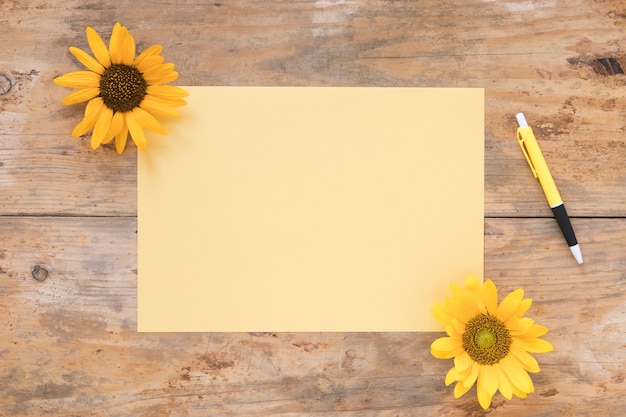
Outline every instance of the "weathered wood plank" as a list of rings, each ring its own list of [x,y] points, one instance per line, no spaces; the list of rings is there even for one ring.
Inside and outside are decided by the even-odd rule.
[[[236,416],[297,415],[348,416],[481,415],[473,392],[454,402],[451,389],[443,386],[443,378],[450,362],[433,359],[428,352],[429,344],[441,334],[299,333],[199,333],[165,334],[136,333],[136,220],[131,218],[47,218],[0,218],[0,318],[0,384],[5,395],[0,396],[0,409],[8,416],[26,416],[41,413],[51,416],[83,415],[104,416],[148,415],[203,416],[207,413]],[[574,219],[587,263],[576,266],[552,219],[487,219],[486,224],[486,276],[492,277],[503,294],[521,286],[535,302],[528,315],[551,329],[547,338],[556,346],[553,353],[537,355],[543,371],[534,377],[537,391],[526,400],[505,401],[497,395],[490,415],[538,415],[553,416],[619,414],[614,407],[624,406],[624,388],[626,297],[623,292],[626,236],[626,219]],[[40,281],[32,277],[35,265],[47,270],[47,276]]]
[[[89,4],[79,0],[61,3],[27,2],[8,4],[9,16],[3,22],[4,50],[12,53],[0,59],[4,93],[0,97],[0,215],[136,215],[133,152],[118,158],[112,148],[91,152],[88,138],[74,139],[68,135],[81,116],[81,106],[63,107],[59,101],[69,91],[50,82],[57,75],[81,68],[66,49],[71,45],[87,48],[83,27],[91,23],[107,38],[113,21],[121,17],[139,42],[139,50],[157,42],[165,45],[164,56],[178,65],[180,85],[339,85],[470,87],[486,87],[486,216],[545,216],[551,214],[515,143],[515,112],[524,111],[535,128],[568,207],[573,216],[625,216],[626,206],[622,169],[626,148],[622,139],[626,77],[622,74],[608,75],[594,71],[594,59],[611,56],[622,62],[621,51],[626,47],[620,2],[579,0],[564,6],[556,2],[501,2],[457,1],[451,3],[402,1],[386,2],[283,1],[198,3],[162,2],[156,10],[135,3]]]
[[[525,1],[354,1],[314,0],[113,2],[15,0],[2,2],[0,19],[0,371],[0,416],[154,416],[258,416],[407,416],[422,415],[467,416],[493,415],[520,416],[621,415],[626,407],[624,384],[625,311],[624,280],[626,224],[623,218],[626,212],[624,180],[624,88],[626,7],[621,0]],[[538,356],[543,371],[534,378],[537,391],[526,400],[504,401],[497,395],[490,410],[483,412],[474,400],[474,391],[457,401],[442,381],[450,363],[431,358],[427,346],[440,334],[136,334],[136,188],[134,147],[118,158],[111,147],[91,152],[88,137],[73,139],[68,134],[81,117],[81,106],[63,107],[59,102],[68,90],[52,85],[52,77],[80,68],[66,49],[71,45],[87,48],[83,27],[91,24],[107,38],[113,23],[120,18],[139,42],[139,51],[154,43],[163,43],[165,59],[175,63],[181,75],[178,85],[285,85],[481,87],[486,89],[485,125],[486,155],[486,276],[493,278],[503,293],[521,286],[535,300],[529,315],[551,329],[548,338],[556,347],[553,353]],[[538,136],[571,215],[601,218],[573,219],[586,262],[582,267],[574,263],[552,218],[523,218],[551,215],[536,180],[532,178],[514,138],[515,112],[524,111]]]

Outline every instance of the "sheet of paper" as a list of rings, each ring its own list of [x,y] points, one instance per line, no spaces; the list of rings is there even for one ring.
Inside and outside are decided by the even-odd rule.
[[[186,87],[190,93],[187,106],[180,109],[181,118],[164,124],[169,136],[151,135],[147,151],[138,153],[138,331],[441,331],[429,312],[434,303],[449,295],[449,282],[462,283],[469,274],[483,275],[484,89],[273,87]]]

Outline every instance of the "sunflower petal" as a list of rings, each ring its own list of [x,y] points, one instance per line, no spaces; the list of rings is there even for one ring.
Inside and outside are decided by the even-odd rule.
[[[170,107],[160,101],[155,99],[150,96],[145,96],[140,105],[140,107],[150,113],[158,115],[170,116],[176,118],[180,117],[179,113],[174,110]]]
[[[112,117],[111,123],[109,128],[102,143],[104,144],[108,143],[121,132],[125,125],[125,118],[123,112],[115,112]]]
[[[521,347],[518,341],[514,340],[510,347],[510,351],[520,362],[526,371],[534,373],[541,371],[540,370],[538,363],[534,357]]]
[[[512,389],[513,395],[523,399],[527,397],[527,393],[517,388],[516,386],[512,385]]]
[[[497,312],[497,317],[500,321],[505,322],[513,315],[515,314],[519,307],[524,294],[523,289],[517,289],[506,296],[502,301],[498,307]]]
[[[63,86],[77,88],[94,88],[99,87],[100,83],[100,75],[94,72],[90,71],[77,71],[71,72],[58,77],[54,78],[53,82],[58,85]]]
[[[473,361],[471,361],[471,365],[468,373],[463,380],[459,381],[462,385],[468,389],[472,387],[476,381],[478,377],[480,368],[480,365]]]
[[[506,399],[510,400],[512,397],[513,391],[511,383],[505,373],[501,366],[495,364],[494,368],[496,371],[498,379],[498,388],[501,393]]]
[[[147,143],[143,129],[136,120],[135,117],[134,112],[126,112],[126,123],[130,134],[132,138],[138,149],[145,150],[147,146]]]
[[[451,302],[449,308],[454,317],[463,323],[466,324],[472,319],[481,313],[479,307],[474,298],[470,297],[467,293],[463,293],[457,300]]]
[[[474,296],[476,296],[480,293],[482,285],[481,283],[476,276],[472,275],[471,275],[465,280],[464,285],[464,289],[466,293],[469,292],[473,297],[477,298],[479,298]]]
[[[159,69],[158,68],[162,63],[163,65],[164,59],[161,55],[152,55],[151,56],[147,56],[141,59],[135,59],[133,64],[140,72],[144,73]]]
[[[128,134],[128,130],[127,126],[124,126],[121,132],[115,137],[115,141],[116,149],[117,153],[120,154],[124,151],[126,145]]]
[[[450,322],[455,333],[460,339],[464,333],[466,329],[466,325],[461,322],[455,317],[453,317]]]
[[[109,40],[109,51],[111,59],[112,64],[122,64],[122,52],[124,36],[124,31],[125,27],[118,22],[116,22],[113,28],[111,36]]]
[[[515,341],[519,344],[519,346],[528,352],[537,353],[545,353],[550,352],[554,349],[551,343],[543,339],[537,338],[519,338]]]
[[[444,329],[447,335],[452,338],[459,338],[460,335],[456,333],[455,329],[453,328],[452,324],[450,324]]]
[[[68,95],[62,100],[62,104],[67,105],[75,104],[83,102],[91,99],[95,97],[100,93],[100,88],[90,87],[88,88],[84,88],[73,92]]]
[[[447,386],[454,382],[458,380],[457,373],[455,368],[451,368],[447,373],[445,379],[445,385]]]
[[[509,379],[515,391],[515,388],[526,393],[530,393],[532,389],[532,382],[526,371],[522,368],[518,362],[509,355],[501,360],[499,363],[501,364],[503,370]]]
[[[466,295],[468,292],[472,299],[476,304],[481,314],[487,314],[486,306],[484,302],[484,298],[482,295],[482,285],[476,277],[472,275],[465,282],[465,287]]]
[[[452,358],[462,353],[463,349],[460,341],[454,339],[450,337],[443,337],[435,340],[431,345],[431,353],[434,357],[442,359],[447,359]]]
[[[489,408],[493,396],[497,390],[499,385],[498,380],[498,375],[493,366],[485,365],[480,367],[477,385],[477,394],[479,402],[482,408],[485,409]]]
[[[475,275],[470,275],[465,281],[464,286],[465,290],[470,291],[475,293],[479,291],[481,284],[477,277],[473,276]]]
[[[178,99],[174,98],[166,99],[152,95],[150,96],[145,96],[147,97],[151,97],[151,99],[159,103],[169,107],[172,108],[184,106],[188,105],[186,101],[182,99]]]
[[[463,290],[458,284],[454,283],[450,283],[450,289],[452,293],[453,297],[457,297],[463,293]]]
[[[143,62],[143,60],[149,57],[157,55],[160,55],[162,51],[162,46],[157,44],[151,46],[139,54],[135,59],[133,63],[133,65],[139,69],[139,65]],[[163,59],[162,57],[161,60]]]
[[[103,142],[111,124],[113,114],[112,110],[105,106],[104,105],[96,121],[92,135],[91,142],[92,149],[98,148]]]
[[[455,385],[454,390],[454,398],[457,399],[464,395],[466,393],[471,389],[472,385],[470,385],[467,387],[458,381]]]
[[[525,374],[525,375],[528,380],[529,385],[530,383],[530,389],[528,393],[534,393],[534,385],[532,380],[528,374],[526,372]]]
[[[505,324],[511,335],[516,337],[525,334],[531,328],[534,323],[534,320],[527,317],[522,317],[520,318],[514,315],[509,318],[509,320]]]
[[[129,66],[132,65],[135,57],[136,45],[133,37],[124,26],[123,36],[121,46],[122,47],[121,52],[121,58],[122,62],[121,63]]]
[[[85,108],[85,116],[74,129],[72,132],[72,137],[77,137],[81,136],[86,133],[94,127],[95,123],[98,118],[102,108],[104,107],[104,103],[101,97],[96,97],[88,102]]]
[[[109,52],[105,44],[101,38],[95,30],[91,27],[87,27],[86,32],[88,43],[94,55],[98,61],[103,67],[108,68],[111,64]]]
[[[469,370],[472,364],[472,361],[468,353],[464,351],[463,353],[459,355],[454,357],[454,361],[455,367],[458,372],[463,373]]]
[[[120,23],[116,22],[112,30],[111,35],[109,39],[109,49],[108,47],[112,60],[112,64],[117,63],[113,61],[113,50],[115,50],[117,54],[118,47],[119,33],[122,27]]]
[[[477,395],[480,406],[484,409],[488,409],[491,403],[493,395],[489,395],[484,389],[478,389],[477,387]]]
[[[188,96],[190,94],[185,90],[177,86],[165,85],[149,85],[146,90],[146,93],[149,95],[164,99],[180,99]]]
[[[432,316],[441,324],[444,328],[449,325],[452,316],[448,312],[445,306],[441,303],[435,302],[433,309],[431,311]],[[143,100],[145,101],[149,96],[148,96]]]
[[[174,64],[167,63],[152,68],[148,71],[143,74],[144,78],[148,84],[153,85],[158,85],[167,83],[176,80],[178,77],[178,73],[174,69]]]
[[[548,332],[548,329],[545,327],[537,324],[533,324],[529,330],[524,334],[520,337],[527,338],[535,338],[540,337],[544,335]]]
[[[138,124],[145,129],[158,133],[165,135],[167,135],[167,131],[163,128],[156,118],[146,111],[139,107],[137,107],[132,110],[132,112]]]
[[[161,56],[153,56],[146,58],[149,64],[153,64],[148,66],[150,70],[146,73],[144,73],[144,76],[149,77],[161,76],[173,71],[174,71],[175,67],[174,63],[164,63],[156,64],[155,60]]]
[[[532,298],[528,298],[526,299],[521,300],[520,305],[515,313],[518,317],[521,317],[526,314],[526,313],[530,308],[532,304]]]
[[[104,68],[98,61],[82,50],[76,47],[70,47],[69,50],[85,67],[94,72],[100,74],[100,75],[104,73]]]
[[[497,289],[494,283],[489,279],[485,281],[483,286],[482,291],[483,298],[488,314],[495,315],[497,311],[498,300],[498,296]]]
[[[481,386],[486,393],[493,397],[498,388],[498,374],[493,366],[489,365],[481,365],[479,371],[478,380],[479,390]]]

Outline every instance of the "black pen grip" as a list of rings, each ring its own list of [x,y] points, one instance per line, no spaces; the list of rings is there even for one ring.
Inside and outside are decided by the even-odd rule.
[[[556,219],[567,242],[568,246],[573,246],[577,244],[577,240],[572,226],[568,215],[565,208],[564,203],[552,208],[552,210]]]

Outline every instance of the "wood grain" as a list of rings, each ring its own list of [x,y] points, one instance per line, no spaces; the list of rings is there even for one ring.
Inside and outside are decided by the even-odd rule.
[[[622,0],[453,0],[289,1],[85,1],[8,0],[0,3],[0,323],[0,417],[9,416],[355,416],[522,416],[621,415],[626,407],[624,377],[626,318],[625,273],[626,259],[625,74],[601,69],[602,61],[611,59],[625,69],[626,9]],[[129,28],[142,50],[155,43],[163,44],[165,60],[175,63],[180,74],[177,85],[252,85],[466,87],[485,87],[485,275],[495,280],[502,294],[522,286],[535,303],[528,314],[551,329],[547,336],[556,351],[537,356],[543,371],[534,376],[536,392],[524,400],[506,401],[497,394],[489,411],[478,407],[474,389],[457,401],[442,381],[452,362],[433,359],[427,351],[431,342],[442,334],[311,333],[154,334],[136,332],[136,152],[132,145],[120,158],[111,146],[91,151],[88,136],[76,139],[69,134],[82,115],[82,106],[63,107],[59,101],[70,91],[52,84],[53,77],[81,68],[67,50],[71,45],[87,49],[84,27],[90,24],[106,38],[117,19]],[[574,264],[536,180],[532,177],[515,139],[515,113],[523,110],[536,133],[570,212],[585,258],[584,266]]]

